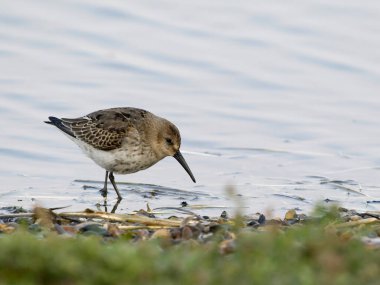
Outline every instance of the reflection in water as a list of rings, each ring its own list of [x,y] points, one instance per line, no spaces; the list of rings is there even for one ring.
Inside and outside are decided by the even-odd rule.
[[[117,199],[115,203],[114,203],[110,212],[111,213],[115,213],[121,201],[120,199]],[[104,204],[102,205],[104,208],[103,212],[104,210],[104,212],[108,212],[108,207],[107,200],[108,199],[104,198]]]

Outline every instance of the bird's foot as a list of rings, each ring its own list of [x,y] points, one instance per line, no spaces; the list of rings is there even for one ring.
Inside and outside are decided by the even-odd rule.
[[[108,192],[106,188],[103,188],[98,191],[100,192],[102,196],[106,198],[107,196],[107,192]]]

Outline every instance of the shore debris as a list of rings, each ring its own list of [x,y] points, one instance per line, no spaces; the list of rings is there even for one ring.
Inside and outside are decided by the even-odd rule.
[[[213,218],[196,214],[191,211],[179,211],[181,217],[173,216],[166,218],[156,218],[161,213],[150,209],[148,205],[147,210],[143,210],[130,214],[118,214],[91,210],[87,209],[82,212],[57,212],[63,209],[49,209],[41,207],[35,207],[33,212],[17,211],[12,213],[0,214],[0,234],[11,234],[24,226],[29,231],[38,234],[42,237],[50,232],[67,237],[80,235],[89,236],[98,236],[107,240],[119,238],[129,239],[135,242],[153,239],[160,240],[167,245],[190,241],[195,244],[200,243],[206,243],[211,240],[219,240],[219,251],[222,255],[233,253],[237,245],[239,233],[243,231],[256,231],[260,232],[275,229],[286,230],[298,225],[314,221],[318,222],[318,217],[312,217],[297,213],[297,209],[291,209],[287,211],[283,218],[269,218],[261,213],[245,216],[231,217],[227,211],[222,211],[219,217]],[[356,234],[346,231],[366,227],[372,227],[371,235],[359,236],[360,240],[371,248],[380,248],[380,212],[369,211],[360,213],[342,208],[338,208],[339,216],[337,220],[326,225],[326,229],[340,234],[342,239],[354,238]],[[177,211],[177,208],[161,208],[163,209]]]

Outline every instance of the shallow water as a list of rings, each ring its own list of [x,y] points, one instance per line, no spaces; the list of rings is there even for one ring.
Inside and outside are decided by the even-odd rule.
[[[224,206],[231,213],[236,206],[244,206],[244,213],[271,211],[280,215],[292,207],[307,213],[317,201],[337,201],[347,208],[380,210],[379,193],[380,98],[378,92],[380,85],[380,48],[379,27],[380,2],[367,0],[365,4],[354,1],[293,1],[284,3],[276,1],[219,1],[207,3],[198,0],[179,4],[175,1],[137,1],[128,4],[124,1],[42,1],[4,1],[0,13],[0,178],[0,206],[18,205],[29,208],[36,204],[48,207],[72,206],[68,210],[102,207],[103,201],[98,192],[105,172],[80,153],[75,145],[55,129],[43,123],[48,116],[75,117],[100,109],[118,106],[132,106],[147,109],[174,122],[181,130],[184,155],[198,181],[195,185],[174,159],[168,157],[148,170],[125,176],[116,176],[116,181],[133,183],[119,185],[124,198],[117,211],[131,211],[147,207],[175,207],[185,200],[191,205],[201,204],[218,207],[201,210],[202,214],[219,214]],[[226,185],[234,186],[235,194],[231,196],[225,192]],[[115,194],[110,192],[108,205],[115,203]]]

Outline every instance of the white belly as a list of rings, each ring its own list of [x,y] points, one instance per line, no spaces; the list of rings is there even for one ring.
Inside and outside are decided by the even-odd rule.
[[[158,161],[155,157],[154,153],[146,148],[142,151],[141,146],[128,147],[130,148],[126,149],[122,148],[108,151],[99,150],[81,141],[76,139],[72,139],[81,149],[83,152],[97,164],[108,171],[120,174],[124,174],[133,173],[147,168],[153,165]]]

